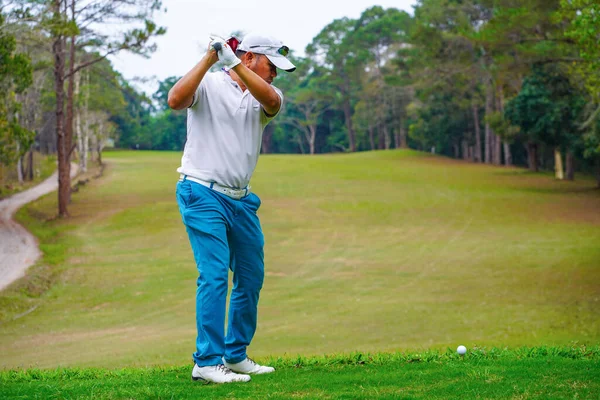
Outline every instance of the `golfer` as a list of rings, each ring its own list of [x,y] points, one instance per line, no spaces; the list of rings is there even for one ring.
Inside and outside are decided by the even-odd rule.
[[[189,237],[199,275],[197,280],[196,307],[197,338],[192,379],[218,383],[248,382],[251,374],[271,373],[275,368],[259,365],[247,356],[247,348],[251,342],[257,326],[257,307],[264,277],[264,239],[257,212],[261,203],[259,197],[251,192],[249,184],[259,156],[264,128],[281,110],[283,99],[282,92],[271,84],[280,69],[291,72],[296,68],[287,58],[289,48],[273,37],[249,33],[234,50],[236,43],[219,38],[212,40],[204,57],[171,88],[168,98],[169,107],[178,110],[187,108],[187,139],[182,158],[176,194],[180,212]],[[233,286],[230,301],[226,335],[225,330],[226,300],[229,268],[233,271]],[[208,70],[219,60],[225,67],[215,73]]]

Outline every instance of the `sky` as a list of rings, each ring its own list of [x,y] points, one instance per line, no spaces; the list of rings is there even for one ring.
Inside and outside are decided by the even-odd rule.
[[[364,10],[376,5],[386,8],[394,7],[412,13],[416,0],[307,0],[285,1],[221,0],[163,0],[163,6],[167,12],[155,14],[157,25],[167,27],[167,33],[155,40],[158,50],[148,59],[139,56],[123,53],[109,57],[115,69],[130,81],[142,77],[146,82],[132,82],[137,88],[151,94],[157,88],[157,82],[171,76],[182,76],[187,72],[201,59],[209,42],[209,36],[213,33],[224,37],[235,31],[249,32],[256,31],[274,36],[281,40],[299,56],[304,56],[304,49],[320,31],[333,20],[344,17],[358,18]]]

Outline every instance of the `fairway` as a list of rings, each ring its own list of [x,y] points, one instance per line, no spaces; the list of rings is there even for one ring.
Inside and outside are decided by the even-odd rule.
[[[320,156],[262,155],[251,186],[263,201],[259,211],[265,235],[266,276],[259,306],[259,327],[248,354],[257,358],[359,352],[382,352],[454,349],[460,344],[473,348],[584,344],[597,345],[600,341],[600,193],[593,180],[560,182],[547,175],[529,173],[524,170],[471,164],[411,151],[384,151]],[[56,214],[56,195],[50,195],[20,211],[17,216],[39,238],[46,257],[27,278],[0,294],[0,368],[73,366],[80,367],[180,366],[190,362],[195,340],[194,303],[196,272],[189,243],[174,198],[180,153],[156,152],[114,152],[104,155],[108,165],[103,177],[92,181],[72,195],[71,219],[45,221]],[[49,282],[52,288],[38,296],[25,296]]]

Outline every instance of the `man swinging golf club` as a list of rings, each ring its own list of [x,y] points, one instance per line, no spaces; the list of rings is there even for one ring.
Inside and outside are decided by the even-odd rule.
[[[279,69],[291,72],[296,68],[287,58],[289,49],[273,37],[249,33],[236,48],[237,42],[214,38],[202,59],[171,88],[168,98],[169,107],[178,110],[187,108],[187,139],[183,153],[176,193],[180,213],[188,234],[199,275],[197,280],[196,307],[197,338],[192,379],[218,383],[248,382],[251,374],[271,373],[275,368],[256,364],[246,353],[256,330],[258,300],[264,277],[264,238],[257,213],[261,203],[259,197],[250,191],[249,183],[256,166],[261,146],[263,129],[281,110],[283,96],[280,90],[271,85]],[[225,336],[226,300],[229,268],[233,271],[233,285],[229,308],[227,331]],[[207,72],[218,60],[226,66],[216,73]]]

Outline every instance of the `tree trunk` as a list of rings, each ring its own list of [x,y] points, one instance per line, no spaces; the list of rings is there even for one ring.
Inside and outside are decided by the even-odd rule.
[[[567,150],[566,157],[566,180],[574,181],[575,168],[575,164],[574,155],[572,151],[571,150]]]
[[[512,166],[512,156],[509,143],[505,142],[503,143],[504,151],[504,162],[506,166]]]
[[[317,128],[317,123],[312,123],[305,126],[304,125],[303,132],[309,146],[309,154],[315,154],[315,148]],[[305,108],[303,112],[305,120],[308,121],[313,111],[309,108]]]
[[[84,172],[87,171],[88,160],[89,148],[89,138],[88,131],[87,129],[83,131],[82,130],[83,140],[83,167],[82,167]]]
[[[528,142],[526,147],[528,155],[528,167],[530,171],[534,172],[538,172],[538,161],[537,148],[537,144],[533,142]]]
[[[378,128],[378,146],[377,146],[379,150],[383,150],[385,147],[385,141],[384,132],[382,124],[379,124],[377,130]]]
[[[54,60],[54,73],[55,83],[56,105],[55,111],[56,119],[57,150],[58,164],[58,179],[59,183],[58,196],[58,200],[59,216],[64,217],[68,216],[68,212],[67,207],[69,198],[70,184],[70,168],[68,160],[68,155],[69,149],[66,148],[64,126],[64,78],[65,56],[64,52],[65,46],[65,41],[62,35],[58,34],[54,38],[52,49]],[[54,0],[53,6],[55,18],[59,20],[61,16],[60,0]]]
[[[475,162],[482,162],[481,141],[481,133],[479,117],[479,109],[477,104],[473,103],[472,107],[473,111],[473,115],[475,132],[475,145],[474,158]]]
[[[88,154],[90,153],[89,140],[90,142],[89,113],[89,99],[90,95],[89,76],[90,75],[88,71],[86,71],[85,76],[85,90],[83,106],[83,113],[84,125],[82,133],[83,137],[83,151],[85,155],[85,167],[87,171]]]
[[[301,154],[305,154],[305,150],[304,148],[302,135],[298,134],[299,135],[295,135],[297,139],[297,141]],[[98,147],[99,148],[100,148],[99,144]]]
[[[403,124],[400,127],[400,147],[404,149],[406,149],[408,148],[407,139],[407,133],[405,128]]]
[[[383,126],[383,130],[384,140],[385,149],[388,150],[391,148],[391,139],[387,125],[384,122]]]
[[[374,130],[374,129],[372,125],[369,125],[368,131],[369,137],[369,141],[371,150],[375,150]]]
[[[395,148],[401,148],[400,137],[399,129],[398,128],[394,128],[396,129],[393,129],[394,143]]]
[[[308,126],[309,132],[309,150],[311,155],[314,155],[315,153],[316,132],[317,128],[316,125],[312,124]]]
[[[355,134],[352,123],[352,116],[350,100],[350,84],[347,77],[344,79],[345,83],[343,93],[344,98],[343,103],[343,109],[347,130],[349,145],[349,149],[352,153],[356,151]]]
[[[555,178],[559,180],[563,180],[564,178],[564,172],[562,160],[562,156],[560,150],[556,147],[554,151],[555,165]]]
[[[23,161],[23,156],[19,156],[17,160],[17,175],[19,184],[23,184],[23,164],[22,159]],[[16,145],[17,154],[20,153],[20,144],[17,140]]]
[[[81,107],[78,107],[75,113],[75,133],[77,145],[77,149],[79,156],[79,165],[82,172],[87,172],[87,154],[84,148],[84,143],[81,119]],[[74,98],[79,97],[80,90],[80,86],[81,74],[77,72],[74,81],[75,86],[74,91]]]
[[[27,165],[28,163],[27,172],[27,177],[26,177],[28,181],[33,181],[34,177],[34,170],[33,157],[34,151],[32,145],[32,147],[28,153],[28,160]]]
[[[486,163],[490,163],[490,133],[489,124],[485,122],[484,133],[484,145],[483,143],[484,149],[484,162]]]
[[[263,132],[262,139],[262,145],[261,147],[262,153],[266,154],[270,153],[272,149],[271,148],[272,138],[274,130],[274,125],[272,124],[268,124],[265,128]]]
[[[91,156],[91,161],[95,162],[96,161],[97,161],[98,148],[99,144],[97,134],[94,130],[94,132],[91,136],[91,143],[92,141],[91,149],[92,147]],[[267,125],[267,129],[269,126],[271,125]],[[89,121],[90,117],[88,117]]]
[[[485,163],[492,163],[493,137],[493,133],[491,128],[489,122],[485,121],[485,138],[484,149]],[[486,81],[486,89],[485,110],[486,116],[492,115],[493,107],[493,90],[491,78],[487,78]]]
[[[102,153],[104,145],[105,136],[103,131],[104,129],[104,122],[100,121],[97,133],[96,142],[97,146],[98,160],[98,165],[102,167]],[[300,140],[299,141],[302,146],[302,141],[300,136],[298,136]]]
[[[496,165],[502,165],[502,139],[499,134],[493,133],[493,141],[494,145],[493,150],[493,163]],[[503,114],[504,110],[504,99],[502,85],[498,84],[497,83],[496,88],[497,97],[496,95],[496,110]]]
[[[493,141],[494,145],[493,150],[493,157],[492,157],[494,165],[501,165],[502,163],[502,143],[501,139],[499,135],[493,134]]]
[[[349,149],[352,152],[356,152],[355,135],[352,124],[352,119],[351,108],[349,98],[344,101],[344,112],[346,125],[348,133]]]
[[[69,57],[69,74],[67,90],[66,109],[66,116],[64,132],[65,132],[65,148],[67,152],[66,157],[67,175],[66,175],[68,182],[65,190],[67,198],[67,202],[70,203],[71,199],[71,180],[70,175],[71,165],[70,161],[72,152],[75,149],[72,147],[73,137],[74,103],[74,90],[75,48],[75,36],[70,36]],[[71,9],[73,21],[75,20],[75,0],[71,0]]]

